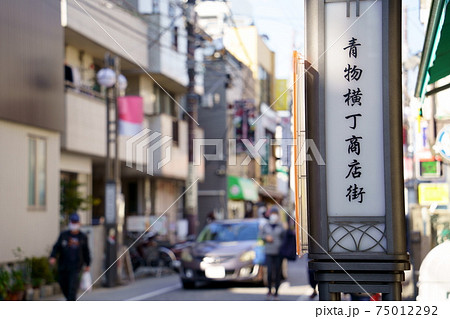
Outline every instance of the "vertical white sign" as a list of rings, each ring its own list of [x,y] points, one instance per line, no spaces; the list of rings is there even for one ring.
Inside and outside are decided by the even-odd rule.
[[[328,216],[385,216],[384,180],[383,135],[382,50],[382,5],[381,0],[374,4],[373,1],[361,1],[361,14],[370,7],[364,15],[356,17],[355,3],[351,3],[351,17],[346,17],[346,3],[326,3],[325,8],[326,27],[325,40],[325,63],[326,157]]]
[[[116,184],[113,182],[107,182],[105,186],[105,223],[108,224],[112,224],[116,223]]]
[[[367,217],[385,217],[384,157],[383,138],[382,22],[382,1],[360,1],[360,15],[356,17],[356,2],[350,2],[350,16],[347,18],[347,2],[331,2],[325,4],[325,95],[327,202],[329,217]],[[361,223],[355,222],[329,224],[329,250],[335,252],[358,251],[369,251],[379,252],[385,250],[384,223],[374,224]]]

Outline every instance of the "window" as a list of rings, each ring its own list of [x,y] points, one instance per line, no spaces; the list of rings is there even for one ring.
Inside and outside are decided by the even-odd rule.
[[[172,48],[176,51],[178,51],[178,31],[179,31],[178,27],[174,25],[176,20],[175,14],[176,12],[176,7],[174,3],[169,3],[168,12],[168,16],[170,20],[171,44]]]
[[[178,144],[179,140],[179,124],[178,120],[173,120],[172,123],[172,132],[173,142],[177,144]]]
[[[156,97],[155,102],[155,106],[154,110],[155,114],[162,114],[162,113],[170,115],[176,118],[178,117],[178,110],[177,105],[175,101],[175,94],[169,91],[165,91],[162,89],[156,84],[154,86],[155,95]]]
[[[205,242],[209,241],[224,242],[245,241],[250,240],[257,240],[259,227],[258,223],[249,223],[232,224],[228,224],[212,223],[208,225],[202,230],[197,239],[197,242]]]
[[[28,186],[28,206],[31,208],[36,208],[41,209],[46,207],[46,176],[47,144],[46,139],[43,138],[30,136],[29,139],[29,158],[28,171],[29,175]]]
[[[178,27],[174,26],[176,27],[172,27],[171,42],[172,48],[176,51],[178,51]]]

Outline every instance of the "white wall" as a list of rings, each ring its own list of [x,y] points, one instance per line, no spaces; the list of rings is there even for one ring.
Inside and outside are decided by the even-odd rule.
[[[143,75],[139,77],[139,94],[143,99],[143,108],[144,112],[146,115],[150,115],[155,113],[155,101],[156,99],[154,89],[154,82],[147,75]]]
[[[187,122],[179,120],[179,140],[177,145],[171,141],[165,144],[154,152],[154,163],[153,171],[155,176],[161,176],[183,180],[187,178],[188,170],[188,127]],[[165,114],[161,114],[157,116],[153,116],[149,118],[149,128],[154,132],[158,132],[162,134],[162,136],[172,136],[172,124],[173,118],[170,116]],[[170,147],[170,161],[159,169],[157,166],[160,161],[165,158],[166,147]]]
[[[67,153],[62,151],[60,159],[60,170],[70,172],[82,174],[88,174],[88,175],[92,174],[92,162],[91,158]]]
[[[67,149],[71,151],[100,156],[106,156],[106,109],[105,102],[95,98],[68,90],[66,93],[66,123],[65,138],[62,145]]]
[[[59,133],[44,130],[0,120],[0,147],[2,151],[0,159],[0,263],[16,260],[11,250],[19,247],[23,250],[26,256],[41,256],[48,255],[53,244],[56,240],[59,233],[59,170],[60,152]],[[28,135],[44,137],[47,142],[47,178],[46,207],[43,211],[28,210]]]
[[[152,73],[161,74],[183,86],[187,86],[188,80],[186,64],[187,42],[187,34],[184,25],[184,18],[182,14],[182,10],[179,6],[175,6],[174,18],[169,18],[169,0],[160,0],[160,14],[149,17],[153,23],[149,25],[150,37],[149,43],[151,46],[149,52],[149,68]],[[171,30],[165,31],[172,24],[178,28],[178,50],[173,50],[172,45]]]
[[[196,5],[196,11],[198,15],[198,22],[201,28],[207,33],[214,39],[223,38],[225,29],[230,27],[230,23],[225,23],[225,18],[229,18],[229,14],[230,16],[228,5],[222,2],[214,1],[204,1],[206,2],[201,2]]]

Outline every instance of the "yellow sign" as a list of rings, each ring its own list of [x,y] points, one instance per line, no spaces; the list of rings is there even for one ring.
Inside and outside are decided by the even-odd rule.
[[[289,106],[291,94],[290,90],[288,88],[288,81],[285,79],[276,79],[275,82],[275,99],[278,99],[275,104],[275,110],[278,111],[285,111],[289,110]]]
[[[422,183],[418,185],[419,205],[430,205],[434,203],[438,205],[447,205],[449,202],[449,188],[447,183]]]

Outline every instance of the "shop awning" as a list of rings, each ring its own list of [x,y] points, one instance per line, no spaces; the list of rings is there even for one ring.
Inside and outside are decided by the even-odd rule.
[[[253,180],[247,178],[243,178],[235,176],[228,176],[228,198],[232,200],[241,200],[252,201],[254,202],[258,201],[258,187]]]
[[[450,11],[449,0],[434,0],[432,4],[423,48],[415,94],[416,97],[423,98],[426,93],[427,84],[431,84],[449,75],[450,75]],[[449,88],[450,86],[445,85],[441,87],[433,89],[434,93],[444,89]]]

